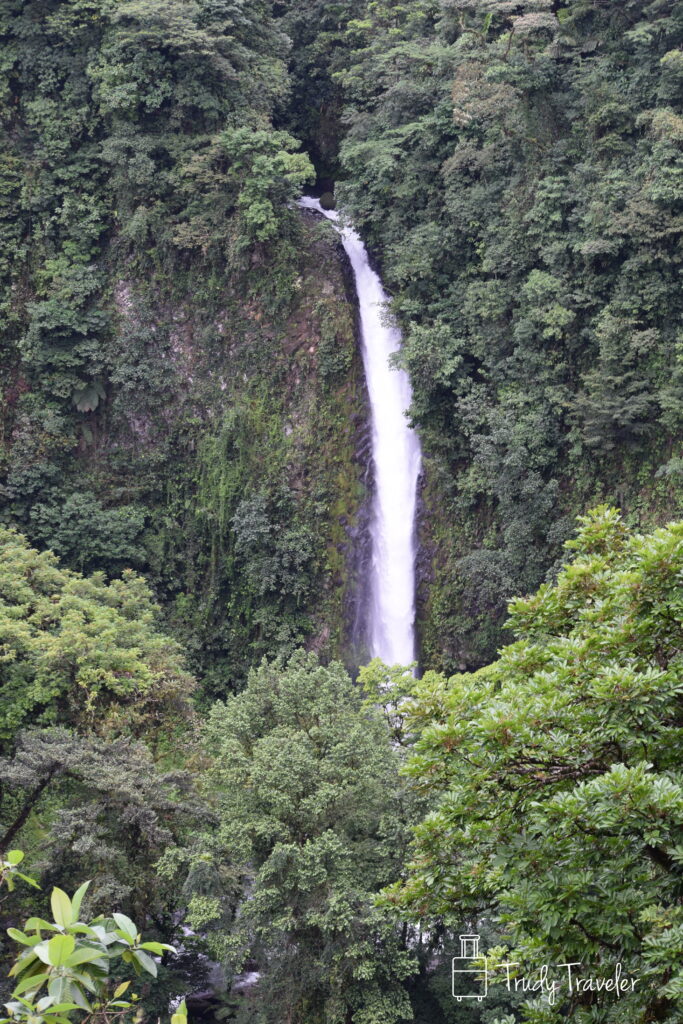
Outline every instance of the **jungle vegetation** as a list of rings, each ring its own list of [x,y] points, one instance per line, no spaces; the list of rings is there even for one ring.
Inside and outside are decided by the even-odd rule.
[[[190,1019],[259,1024],[558,1024],[682,1024],[683,994],[681,703],[683,541],[680,524],[683,369],[680,274],[683,183],[683,3],[674,0],[84,0],[3,0],[0,6],[0,868],[0,996],[26,1024],[163,1020],[186,993]],[[347,273],[331,229],[297,212],[294,199],[308,188],[332,192],[368,242],[392,298],[425,456],[420,519],[419,681],[399,666],[365,665],[351,626],[367,493],[367,410]],[[571,958],[604,978],[620,966],[637,984],[620,1000],[605,991],[563,991],[555,1003],[499,988],[482,1006],[454,1002],[448,972],[460,932],[479,932],[494,964],[507,958],[524,971]],[[210,1004],[191,997],[209,985],[210,962],[221,964],[224,994]]]
[[[675,2],[573,0],[380,2],[352,24],[354,47],[338,75],[347,99],[340,159],[346,175],[338,190],[360,229],[377,251],[404,335],[403,360],[414,386],[413,414],[429,457],[422,544],[432,557],[424,569],[422,644],[426,667],[479,668],[496,654],[507,598],[531,592],[556,570],[562,542],[571,534],[575,515],[602,501],[614,502],[638,525],[656,524],[680,509],[682,388],[680,259],[682,196],[683,7]]]

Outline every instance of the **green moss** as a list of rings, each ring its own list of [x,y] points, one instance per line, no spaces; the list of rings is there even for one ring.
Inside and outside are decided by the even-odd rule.
[[[364,493],[361,468],[356,460],[358,426],[366,417],[363,376],[355,336],[355,308],[349,300],[336,237],[305,220],[301,256],[287,320],[274,319],[252,292],[241,300],[216,290],[199,317],[195,306],[178,305],[176,281],[165,319],[177,337],[173,344],[179,364],[175,388],[182,389],[181,373],[193,375],[186,398],[178,407],[168,456],[159,474],[161,481],[147,538],[151,574],[164,598],[171,626],[185,640],[194,667],[211,695],[240,686],[248,668],[262,657],[305,642],[328,657],[343,655],[345,610],[354,581],[349,578],[349,528],[355,527]],[[141,461],[141,452],[128,462],[134,474]]]

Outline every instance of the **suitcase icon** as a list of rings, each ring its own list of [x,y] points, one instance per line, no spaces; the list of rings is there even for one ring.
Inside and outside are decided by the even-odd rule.
[[[479,952],[479,942],[480,936],[476,934],[460,934],[460,956],[452,957],[452,996],[459,1002],[464,999],[481,1001],[487,996],[488,986],[488,974],[486,957],[482,958]],[[463,981],[466,985],[463,992]]]

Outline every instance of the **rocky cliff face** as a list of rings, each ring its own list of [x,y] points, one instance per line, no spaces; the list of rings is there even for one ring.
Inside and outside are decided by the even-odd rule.
[[[268,264],[253,267],[258,288],[227,275],[207,280],[189,270],[175,281],[127,277],[119,271],[111,286],[112,332],[98,396],[72,412],[74,422],[59,476],[59,492],[50,484],[17,494],[15,521],[39,547],[50,546],[73,567],[115,573],[131,567],[147,575],[162,601],[171,626],[187,645],[193,666],[210,694],[221,694],[241,684],[248,668],[266,654],[284,653],[302,644],[353,663],[363,545],[363,513],[368,477],[367,413],[362,368],[356,342],[356,307],[344,255],[332,229],[302,212],[297,253],[286,280],[277,281],[277,301],[268,291]],[[22,454],[22,403],[8,411],[5,456],[15,475],[38,464]]]

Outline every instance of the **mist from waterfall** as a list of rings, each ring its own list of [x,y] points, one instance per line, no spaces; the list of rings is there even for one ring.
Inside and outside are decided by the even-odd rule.
[[[359,304],[363,361],[371,409],[374,482],[373,506],[370,526],[372,547],[369,611],[367,639],[371,657],[379,657],[388,664],[409,664],[415,657],[415,519],[418,481],[421,465],[421,451],[418,437],[409,424],[406,413],[411,401],[411,389],[407,373],[391,366],[390,357],[400,348],[401,334],[388,320],[386,310],[387,297],[378,276],[372,268],[363,242],[353,229],[340,223],[336,212],[323,209],[316,198],[304,197],[299,201],[302,207],[317,211],[335,224],[352,267]]]

